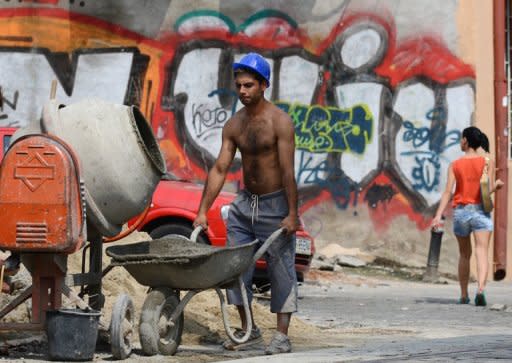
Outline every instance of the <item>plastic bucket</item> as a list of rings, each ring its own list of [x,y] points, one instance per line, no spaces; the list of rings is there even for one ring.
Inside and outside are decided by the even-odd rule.
[[[97,341],[100,312],[92,310],[87,311],[76,309],[63,309],[47,311],[46,316],[46,325],[49,355],[49,359],[53,360],[70,361],[89,361],[93,359]]]

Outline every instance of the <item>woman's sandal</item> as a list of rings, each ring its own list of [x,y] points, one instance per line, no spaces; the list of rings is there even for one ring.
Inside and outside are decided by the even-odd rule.
[[[475,299],[475,306],[486,306],[487,304],[485,294],[482,290],[482,292],[476,294]]]
[[[470,301],[469,297],[460,297],[458,301],[458,304],[469,304],[470,302]]]

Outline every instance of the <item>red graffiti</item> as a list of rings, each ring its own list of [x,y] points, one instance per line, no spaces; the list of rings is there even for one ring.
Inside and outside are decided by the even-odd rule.
[[[475,70],[452,53],[443,42],[430,34],[423,34],[398,42],[395,21],[389,13],[345,12],[325,39],[311,39],[299,25],[295,26],[284,19],[273,17],[261,18],[255,26],[236,30],[222,25],[211,25],[206,28],[180,28],[176,31],[163,32],[153,39],[93,17],[61,9],[37,8],[25,7],[0,10],[0,17],[21,17],[26,16],[57,18],[88,25],[91,29],[118,36],[113,43],[122,47],[122,41],[142,49],[150,47],[152,52],[150,61],[154,66],[152,89],[147,85],[142,85],[141,92],[146,92],[148,103],[144,105],[145,113],[160,141],[169,169],[181,178],[204,181],[208,168],[192,143],[178,135],[177,115],[174,106],[176,95],[169,92],[179,70],[179,63],[183,54],[198,44],[204,48],[213,44],[224,49],[233,48],[233,54],[251,51],[259,51],[276,60],[276,64],[287,55],[297,55],[317,64],[321,74],[319,84],[306,86],[316,87],[312,103],[325,106],[332,101],[332,84],[344,81],[344,74],[337,70],[333,54],[340,54],[340,41],[351,26],[372,24],[385,35],[385,47],[379,59],[368,72],[369,77],[377,78],[392,92],[402,83],[418,77],[423,77],[441,85],[464,78],[475,78]],[[372,223],[377,231],[385,231],[397,216],[404,215],[416,223],[418,229],[428,228],[429,223],[401,190],[402,186],[380,169],[373,180],[365,181],[365,188],[350,200],[349,208],[365,205],[365,197],[369,186],[389,184],[397,193],[391,198],[368,209]],[[328,190],[322,190],[300,207],[302,212],[333,197]],[[58,0],[22,0],[23,2],[58,6]],[[228,181],[241,180],[241,170],[236,170],[228,175]],[[164,98],[170,104],[167,108],[163,106]],[[87,33],[82,44],[86,44]]]
[[[59,1],[60,0],[21,0],[25,3],[46,4],[44,5],[57,5]]]
[[[376,206],[372,208],[368,208],[368,212],[376,232],[384,232],[389,228],[394,219],[404,214],[408,219],[416,223],[417,228],[420,230],[424,230],[428,228],[430,224],[430,218],[426,218],[421,214],[416,211],[408,200],[407,197],[400,193],[395,195],[388,201],[376,204]],[[384,172],[382,172],[364,189],[360,196],[359,204],[364,204],[367,191],[372,184],[391,185],[396,190],[401,190],[392,179]]]
[[[423,36],[408,40],[404,42],[394,51],[389,53],[381,64],[375,70],[376,73],[389,79],[391,86],[395,87],[400,83],[406,80],[414,77],[423,76],[441,84],[446,84],[451,81],[467,77],[471,78],[475,78],[475,74],[473,68],[455,56],[439,41],[430,36]]]

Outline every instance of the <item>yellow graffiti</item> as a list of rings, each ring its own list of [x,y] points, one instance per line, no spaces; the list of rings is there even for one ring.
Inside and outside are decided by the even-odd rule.
[[[364,153],[367,145],[372,142],[373,132],[373,123],[374,119],[368,104],[358,104],[346,109],[317,105],[306,105],[298,103],[291,103],[283,101],[279,101],[275,104],[289,114],[295,126],[296,140],[296,145],[297,149],[303,150],[315,153],[336,152],[349,152],[361,155]]]

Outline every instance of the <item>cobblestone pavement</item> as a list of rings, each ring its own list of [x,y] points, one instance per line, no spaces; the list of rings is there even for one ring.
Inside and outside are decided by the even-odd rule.
[[[294,347],[296,352],[272,357],[251,357],[250,362],[448,362],[477,362],[512,361],[512,283],[490,283],[487,289],[488,307],[475,307],[472,295],[471,305],[457,305],[459,287],[454,281],[447,284],[432,284],[391,281],[384,281],[373,286],[332,285],[328,287],[320,285],[316,286],[305,284],[301,289],[300,317],[326,329],[333,329],[343,341],[343,347],[301,352],[300,347]],[[243,359],[230,362],[249,362]]]
[[[512,361],[512,283],[490,283],[487,290],[488,307],[474,307],[474,289],[470,305],[457,305],[459,289],[456,281],[450,281],[446,284],[431,284],[399,280],[367,279],[368,283],[357,284],[331,281],[304,283],[299,290],[299,312],[296,316],[321,328],[323,337],[329,337],[329,348],[318,349],[321,345],[304,345],[293,342],[293,353],[274,356],[264,356],[262,347],[241,352],[227,352],[218,345],[180,346],[176,355],[171,357],[155,356],[151,357],[143,356],[138,346],[126,362],[280,362],[483,362]],[[21,350],[4,358],[0,361],[21,361],[38,362],[45,361],[46,348],[42,346],[37,352],[30,354]],[[109,350],[98,350],[94,361],[112,361]]]

